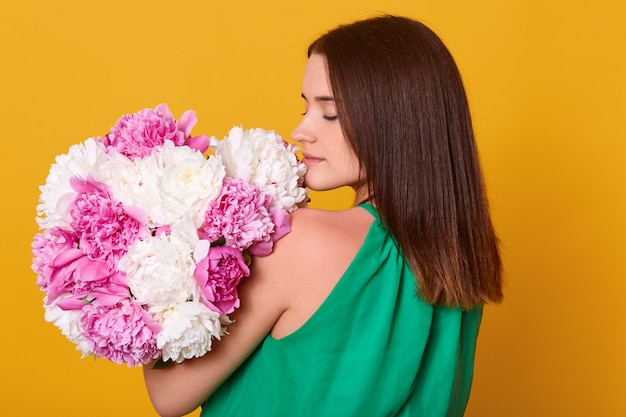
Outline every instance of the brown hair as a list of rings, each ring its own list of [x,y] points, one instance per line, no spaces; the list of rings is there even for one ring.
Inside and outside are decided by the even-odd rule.
[[[502,300],[501,263],[497,239],[490,217],[472,126],[468,102],[459,71],[450,53],[438,36],[422,23],[403,17],[384,15],[340,26],[323,35],[311,44],[308,54],[317,53],[326,56],[331,87],[337,106],[340,123],[367,176],[370,197],[375,203],[382,221],[399,245],[418,281],[418,293],[431,304],[468,308]]]

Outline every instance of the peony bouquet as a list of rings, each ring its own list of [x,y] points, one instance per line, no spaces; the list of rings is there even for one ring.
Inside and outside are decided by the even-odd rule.
[[[191,130],[197,121],[195,112],[188,110],[176,121],[166,104],[157,107],[122,116],[105,137],[93,137],[70,147],[69,152],[57,157],[41,190],[36,219],[40,229],[32,244],[33,256],[32,268],[37,274],[37,284],[44,293],[45,320],[55,324],[84,356],[91,355],[131,366],[144,364],[154,359],[180,362],[211,351],[212,341],[226,334],[230,314],[239,306],[237,285],[250,274],[249,257],[271,254],[274,242],[290,231],[290,212],[306,204],[306,191],[302,184],[306,168],[296,157],[296,147],[285,142],[273,131],[234,127],[223,140],[203,135],[192,137]]]

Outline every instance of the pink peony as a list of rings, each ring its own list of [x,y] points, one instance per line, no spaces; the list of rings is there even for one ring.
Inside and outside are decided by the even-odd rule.
[[[245,181],[226,177],[220,194],[216,200],[212,201],[205,215],[205,221],[199,230],[201,238],[214,242],[223,237],[225,241],[225,245],[230,246],[243,250],[257,242],[266,240],[274,230],[274,226],[269,209],[272,199],[268,194],[264,193],[257,184],[250,184]]]
[[[37,285],[45,292],[47,292],[51,276],[54,271],[53,261],[56,257],[65,252],[72,249],[76,249],[78,240],[75,233],[55,227],[36,235],[32,244],[32,252],[34,256],[31,267],[37,274]]]
[[[258,242],[250,247],[248,250],[248,254],[255,256],[268,256],[272,251],[274,242],[278,240],[290,232],[290,216],[288,212],[282,208],[272,207],[270,210],[275,229],[265,240]]]
[[[109,285],[114,274],[105,263],[99,260],[89,259],[80,249],[69,249],[55,257],[49,265],[50,271],[49,280],[47,284],[46,291],[48,298],[48,303],[52,303],[57,298],[64,294],[71,294],[77,298],[83,297],[90,293],[93,289]]]
[[[103,260],[112,270],[123,255],[128,251],[128,247],[144,232],[143,224],[127,212],[122,203],[111,199],[108,188],[103,184],[89,180],[83,181],[72,177],[72,186],[79,193],[70,206],[71,225],[78,235],[80,249],[92,259]]]
[[[139,364],[144,364],[159,356],[160,352],[156,345],[156,336],[159,331],[160,327],[148,312],[128,298],[124,298],[116,304],[108,305],[96,302],[83,308],[84,313],[81,319],[81,325],[83,329],[83,336],[87,339],[90,348],[96,356],[103,357],[117,364],[126,363],[129,367]]]
[[[162,146],[167,140],[172,141],[177,146],[187,145],[203,153],[208,149],[209,140],[207,136],[190,137],[191,128],[196,124],[197,120],[194,111],[186,111],[181,118],[179,125],[166,104],[161,104],[152,109],[145,109],[136,113],[123,115],[111,129],[109,134],[105,136],[103,141],[109,152],[114,150],[130,158],[139,157],[144,157],[150,154],[154,148]]]
[[[196,281],[200,287],[202,300],[211,308],[213,307],[222,314],[229,314],[239,307],[239,300],[237,291],[237,287],[243,277],[249,276],[250,271],[241,252],[234,248],[227,246],[215,246],[210,248],[208,255],[197,263],[195,274]]]
[[[87,303],[101,305],[112,305],[118,303],[131,295],[130,289],[126,283],[126,275],[122,272],[115,272],[109,277],[107,286],[95,287],[87,294],[80,294],[61,297],[55,303],[63,310],[81,310],[85,307]]]

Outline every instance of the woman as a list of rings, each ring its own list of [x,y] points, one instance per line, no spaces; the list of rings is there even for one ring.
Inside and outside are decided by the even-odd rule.
[[[236,312],[229,333],[206,356],[162,369],[144,368],[145,381],[155,408],[163,416],[186,414],[203,404],[202,416],[462,416],[469,396],[477,336],[484,303],[501,301],[501,268],[497,242],[489,215],[465,93],[455,62],[438,37],[421,23],[403,17],[381,16],[338,27],[312,42],[301,88],[306,112],[291,137],[301,145],[307,170],[306,186],[319,191],[350,185],[356,192],[356,206],[346,211],[296,210],[292,217],[292,232],[279,241],[271,255],[253,259],[252,275],[240,287],[241,306]]]

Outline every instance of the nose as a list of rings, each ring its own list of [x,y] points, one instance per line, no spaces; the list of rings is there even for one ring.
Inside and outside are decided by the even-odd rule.
[[[294,130],[292,131],[291,136],[292,139],[297,142],[311,142],[314,140],[314,136],[311,131],[307,126],[306,120],[308,119],[304,116]]]

